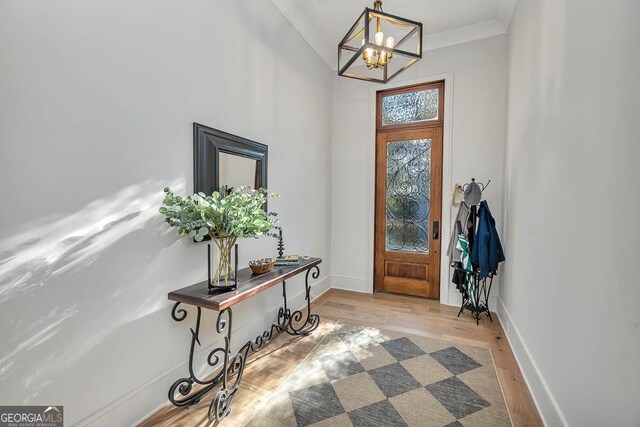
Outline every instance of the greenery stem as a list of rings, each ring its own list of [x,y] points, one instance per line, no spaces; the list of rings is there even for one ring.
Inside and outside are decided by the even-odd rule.
[[[218,266],[213,281],[213,286],[220,285],[222,280],[224,280],[225,287],[229,285],[229,281],[232,271],[230,260],[230,253],[236,242],[237,238],[227,237],[222,238],[215,238],[213,239],[219,249],[219,257]]]

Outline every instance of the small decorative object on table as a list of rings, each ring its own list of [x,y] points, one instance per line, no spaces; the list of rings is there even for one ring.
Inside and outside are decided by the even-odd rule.
[[[281,257],[282,257],[285,249],[283,238],[283,232],[281,227],[278,227],[279,231],[278,244],[277,249],[278,247],[278,256]]]
[[[275,261],[275,265],[280,266],[285,266],[298,265],[300,261],[300,256],[298,255],[288,255],[284,256],[279,256]]]
[[[275,258],[261,258],[263,259],[253,260],[249,261],[249,265],[253,273],[257,275],[266,273],[272,271],[275,264]]]
[[[283,256],[285,248],[283,240],[283,231],[281,227],[282,226],[277,225],[273,227],[279,231],[277,233],[273,232],[270,232],[266,234],[269,236],[275,238],[278,240],[277,251],[278,249],[278,257],[280,258]]]
[[[225,195],[215,192],[210,196],[200,193],[194,194],[184,198],[176,196],[168,187],[164,189],[165,197],[159,212],[165,216],[165,220],[170,226],[178,228],[178,235],[186,235],[199,242],[209,235],[220,251],[218,265],[214,275],[208,277],[210,293],[215,293],[233,288],[237,282],[231,263],[231,251],[236,245],[237,239],[243,237],[258,237],[267,233],[277,225],[276,213],[266,212],[263,208],[268,198],[279,196],[275,193],[269,194],[267,190],[263,188],[256,190],[249,187],[236,187]],[[237,264],[237,248],[235,261]]]

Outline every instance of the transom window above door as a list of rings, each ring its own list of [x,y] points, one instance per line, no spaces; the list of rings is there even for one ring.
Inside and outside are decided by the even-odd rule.
[[[378,92],[378,106],[377,129],[383,129],[410,128],[418,126],[441,126],[443,122],[443,92],[444,82],[438,82],[397,90],[399,89]]]

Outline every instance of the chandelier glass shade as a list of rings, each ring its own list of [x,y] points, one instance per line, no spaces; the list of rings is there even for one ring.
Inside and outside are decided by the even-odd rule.
[[[376,0],[373,9],[367,7],[341,41],[338,46],[338,74],[342,76],[380,83],[386,83],[420,59],[422,58],[422,23],[385,13],[382,9],[382,1]]]

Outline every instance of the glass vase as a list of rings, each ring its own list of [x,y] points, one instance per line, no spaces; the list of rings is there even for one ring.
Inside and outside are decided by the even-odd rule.
[[[231,252],[236,242],[237,238],[233,237],[229,237],[225,238],[212,238],[219,250],[219,258],[216,270],[211,280],[211,285],[214,287],[227,287],[235,285],[235,276],[234,267],[231,262]]]

